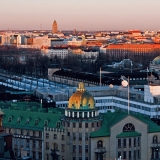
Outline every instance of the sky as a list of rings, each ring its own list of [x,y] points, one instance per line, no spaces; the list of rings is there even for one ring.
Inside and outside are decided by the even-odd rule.
[[[131,29],[150,30],[160,30],[160,0],[0,0],[0,30],[40,30],[38,29],[47,30],[51,30],[52,24],[55,19],[58,25],[58,30],[89,30],[127,30]]]

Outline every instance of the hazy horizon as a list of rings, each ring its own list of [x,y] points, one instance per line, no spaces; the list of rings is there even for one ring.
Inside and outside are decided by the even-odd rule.
[[[152,0],[154,1],[146,0],[91,0],[68,0],[64,1],[60,0],[52,1],[54,0],[26,0],[28,1],[19,0],[9,1],[11,0],[6,0],[1,2],[0,19],[1,21],[0,30],[41,30],[51,30],[52,24],[55,19],[58,25],[58,30],[74,30],[72,29],[81,30],[93,30],[91,31],[100,30],[127,30],[131,29],[148,30],[160,30],[159,21],[160,9],[159,11],[160,1],[158,0]]]

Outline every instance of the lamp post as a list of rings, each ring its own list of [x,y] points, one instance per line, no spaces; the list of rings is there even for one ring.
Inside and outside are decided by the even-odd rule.
[[[129,78],[128,76],[128,81],[124,80],[123,80],[121,84],[122,84],[123,87],[127,87],[128,85],[128,113],[129,115],[129,110],[130,106],[129,102],[130,98],[129,100],[130,97],[129,92]]]

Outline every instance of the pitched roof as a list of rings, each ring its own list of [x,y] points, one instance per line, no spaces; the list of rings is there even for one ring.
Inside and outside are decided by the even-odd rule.
[[[106,113],[102,113],[103,117],[102,126],[98,131],[94,132],[93,131],[90,135],[91,138],[100,137],[110,136],[110,130],[112,126],[113,126],[128,116],[128,115],[126,112],[118,112],[110,113],[112,112],[108,112]],[[136,115],[134,114],[130,114],[129,116],[131,116],[139,120],[148,125],[148,133],[160,132],[160,127],[147,117],[140,114]],[[119,135],[122,136],[122,135],[123,134]],[[132,135],[133,137],[133,134]]]
[[[38,104],[34,106],[30,106],[34,103],[29,103],[30,105],[26,106],[23,103],[16,105],[16,103],[14,104],[15,105],[11,104],[11,107],[6,107],[2,108],[3,113],[4,111],[3,122],[3,126],[6,127],[16,128],[32,130],[37,130],[41,131],[45,128],[44,127],[56,128],[58,120],[60,123],[60,119],[63,112],[64,114],[64,110],[56,108],[51,108],[45,109],[47,108],[43,108],[39,105],[38,107]],[[45,123],[46,122],[49,124],[45,125]],[[59,127],[62,128],[62,126]],[[8,120],[11,119],[10,121]],[[36,123],[37,122],[39,123]]]

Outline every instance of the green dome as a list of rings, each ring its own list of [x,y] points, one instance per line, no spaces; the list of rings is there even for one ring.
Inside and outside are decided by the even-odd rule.
[[[155,58],[154,59],[152,62],[152,64],[160,64],[160,56],[159,56]]]
[[[90,93],[86,92],[85,87],[84,89],[84,85],[85,84],[81,83],[80,82],[79,87],[75,93],[71,96],[69,100],[68,107],[70,109],[94,109],[95,107],[95,102],[93,97]]]

